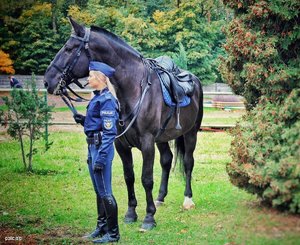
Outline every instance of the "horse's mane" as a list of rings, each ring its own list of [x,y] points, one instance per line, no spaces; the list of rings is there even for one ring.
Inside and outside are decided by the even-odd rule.
[[[142,57],[142,55],[135,49],[128,44],[122,39],[113,33],[103,28],[95,26],[91,26],[92,30],[103,34],[110,39],[114,41],[115,41],[120,44],[131,53],[139,57]]]

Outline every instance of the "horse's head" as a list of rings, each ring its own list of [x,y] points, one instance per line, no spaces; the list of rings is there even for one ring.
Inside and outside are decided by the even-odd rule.
[[[69,39],[57,54],[47,69],[44,78],[44,84],[47,89],[49,93],[59,95],[64,87],[80,78],[87,76],[88,74],[89,59],[90,59],[89,47],[90,29],[82,26],[78,24],[70,18],[70,21],[73,28],[73,31]]]

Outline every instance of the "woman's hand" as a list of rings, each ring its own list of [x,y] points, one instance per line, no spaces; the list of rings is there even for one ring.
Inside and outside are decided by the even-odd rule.
[[[77,113],[78,114],[74,114],[73,117],[75,121],[77,124],[82,124],[80,125],[84,126],[85,118],[86,117],[81,114]]]

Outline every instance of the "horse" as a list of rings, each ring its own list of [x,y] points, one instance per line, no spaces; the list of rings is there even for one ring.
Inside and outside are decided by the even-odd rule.
[[[115,34],[99,27],[93,26],[89,28],[79,24],[70,17],[70,22],[72,26],[72,33],[70,37],[51,62],[44,75],[44,84],[50,94],[60,95],[64,94],[71,83],[75,83],[82,86],[77,79],[87,77],[89,72],[88,66],[91,60],[103,62],[115,68],[116,72],[110,80],[116,89],[116,93],[120,104],[120,125],[118,130],[122,133],[115,141],[115,147],[122,161],[124,176],[127,188],[128,200],[128,207],[124,219],[126,223],[136,222],[138,217],[136,211],[137,202],[134,187],[135,177],[133,166],[132,148],[136,147],[141,151],[143,160],[141,181],[146,195],[146,214],[141,226],[142,230],[150,230],[156,226],[154,216],[156,212],[156,204],[163,203],[168,191],[168,183],[173,157],[169,142],[175,139],[176,155],[182,162],[186,181],[185,186],[183,207],[186,209],[193,208],[195,205],[192,199],[192,192],[191,181],[194,164],[193,153],[196,147],[197,133],[201,125],[203,114],[203,90],[199,79],[192,73],[192,79],[196,85],[188,106],[180,108],[180,130],[176,126],[176,114],[170,114],[170,107],[165,104],[162,95],[162,90],[157,73],[149,65],[149,61],[136,50]],[[154,203],[152,192],[153,186],[153,170],[155,150],[155,143],[159,151],[162,173],[158,197]]]

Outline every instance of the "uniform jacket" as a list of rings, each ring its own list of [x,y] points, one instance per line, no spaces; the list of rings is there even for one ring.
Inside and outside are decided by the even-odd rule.
[[[117,101],[110,92],[107,88],[106,88],[101,91],[95,91],[94,93],[95,95],[88,105],[87,110],[86,116],[84,124],[84,130],[85,134],[89,137],[93,137],[94,133],[100,132],[102,137],[102,142],[100,146],[98,151],[98,155],[96,159],[95,164],[106,164],[107,155],[110,149],[113,145],[113,143],[117,134],[117,125],[119,117],[118,110],[118,105]]]

